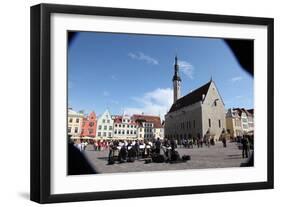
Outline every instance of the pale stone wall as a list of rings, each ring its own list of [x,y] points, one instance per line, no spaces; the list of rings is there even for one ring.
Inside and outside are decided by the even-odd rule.
[[[189,133],[192,137],[196,137],[198,133],[202,136],[202,119],[201,102],[197,102],[197,103],[191,105],[183,108],[179,110],[169,113],[165,116],[165,128],[164,130],[166,139],[167,138],[174,138],[178,139],[186,137],[186,139]],[[194,125],[194,121],[195,123],[195,128]]]
[[[215,134],[214,135],[215,140],[218,140],[220,136],[223,129],[227,130],[226,129],[225,112],[224,104],[222,99],[214,83],[215,82],[212,82],[206,95],[202,105],[202,115],[203,135],[210,129],[211,134]],[[211,128],[209,125],[209,118],[211,121]]]
[[[215,140],[218,140],[224,128],[226,132],[226,127],[225,110],[223,101],[213,81],[212,82],[207,93],[202,95],[202,101],[193,104],[182,108],[176,111],[169,113],[165,115],[165,138],[174,138],[178,139],[186,137],[190,134],[193,138],[198,136],[203,137],[209,129]],[[209,127],[209,119],[211,124]]]

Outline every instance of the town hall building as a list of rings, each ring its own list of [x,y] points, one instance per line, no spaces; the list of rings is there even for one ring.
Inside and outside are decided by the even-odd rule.
[[[168,112],[165,116],[165,137],[169,139],[178,139],[188,138],[209,136],[209,138],[214,138],[214,140],[218,140],[222,133],[225,132],[225,128],[226,124],[225,119],[225,110],[224,103],[217,88],[215,83],[212,79],[208,82],[202,86],[194,90],[181,98],[181,79],[179,73],[179,66],[177,62],[177,57],[175,57],[174,74],[173,79],[173,84],[174,102]]]

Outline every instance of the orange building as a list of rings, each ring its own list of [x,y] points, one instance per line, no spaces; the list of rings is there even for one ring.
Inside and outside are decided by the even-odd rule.
[[[96,137],[97,121],[95,112],[91,112],[86,118],[83,118],[81,134],[81,136]]]

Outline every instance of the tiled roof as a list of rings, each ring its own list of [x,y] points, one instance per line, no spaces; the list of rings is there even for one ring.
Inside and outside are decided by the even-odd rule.
[[[122,120],[123,116],[117,115],[115,116],[114,117],[114,123],[122,123]],[[133,121],[135,120],[131,120],[131,122],[130,123],[126,123],[126,124],[133,125],[138,125]]]
[[[254,109],[247,109],[247,110],[250,114],[254,115]]]
[[[162,128],[161,121],[160,117],[159,116],[145,115],[134,114],[132,117],[133,120],[138,123],[145,122],[153,123],[155,129],[156,128]]]
[[[176,111],[182,108],[193,104],[197,102],[202,101],[202,96],[204,93],[205,97],[207,93],[209,88],[212,81],[209,81],[209,82],[193,91],[190,93],[182,97],[175,102],[172,106],[169,112],[169,113],[175,111]]]
[[[254,109],[251,109],[247,110],[244,108],[233,108],[233,110],[237,111],[240,117],[242,113],[242,112],[246,113],[247,116],[253,116]]]
[[[119,116],[117,117],[114,118],[114,123],[122,123],[122,116]]]

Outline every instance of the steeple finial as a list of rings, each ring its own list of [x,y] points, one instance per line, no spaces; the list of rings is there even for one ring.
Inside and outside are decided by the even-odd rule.
[[[175,55],[175,62],[174,66],[175,70],[175,73],[178,73],[179,70],[178,59],[177,55]],[[177,75],[178,77],[178,74]]]

